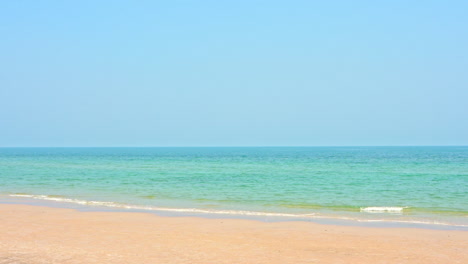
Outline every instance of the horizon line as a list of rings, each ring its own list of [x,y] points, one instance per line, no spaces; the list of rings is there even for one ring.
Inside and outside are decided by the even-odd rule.
[[[225,146],[221,145],[217,146],[205,146],[202,145],[198,146],[0,146],[0,148],[264,148],[287,147],[468,147],[468,145],[262,145],[255,145],[233,146]]]

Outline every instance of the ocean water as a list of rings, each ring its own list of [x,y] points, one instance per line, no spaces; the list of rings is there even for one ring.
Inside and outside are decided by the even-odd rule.
[[[379,222],[414,223],[468,227],[468,147],[254,147],[220,148],[0,148],[0,196],[4,199],[32,199],[64,204],[80,204],[85,206],[174,212],[193,212],[203,214],[235,216],[277,216],[302,219],[341,219],[360,222]]]

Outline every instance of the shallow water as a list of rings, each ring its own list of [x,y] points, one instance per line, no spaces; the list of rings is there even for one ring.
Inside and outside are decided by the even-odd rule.
[[[0,195],[10,197],[118,208],[206,213],[224,215],[273,215],[303,218],[319,218],[352,219],[358,221],[388,221],[410,223],[427,223],[460,226],[468,226],[468,147],[268,147],[262,148],[251,147],[247,148],[0,148]]]

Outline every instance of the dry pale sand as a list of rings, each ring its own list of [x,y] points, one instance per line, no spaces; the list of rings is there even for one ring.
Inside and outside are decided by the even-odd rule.
[[[268,223],[246,220],[209,219],[181,217],[159,217],[151,214],[110,212],[79,212],[74,210],[22,205],[0,205],[0,263],[183,263],[426,263],[468,263],[468,231],[444,231],[417,229],[375,228],[332,226],[301,222]]]

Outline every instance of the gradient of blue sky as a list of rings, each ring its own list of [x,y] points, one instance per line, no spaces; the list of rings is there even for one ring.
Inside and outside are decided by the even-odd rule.
[[[0,2],[0,146],[162,146],[379,145],[468,145],[468,1],[257,1],[253,0],[221,1],[18,1]]]

